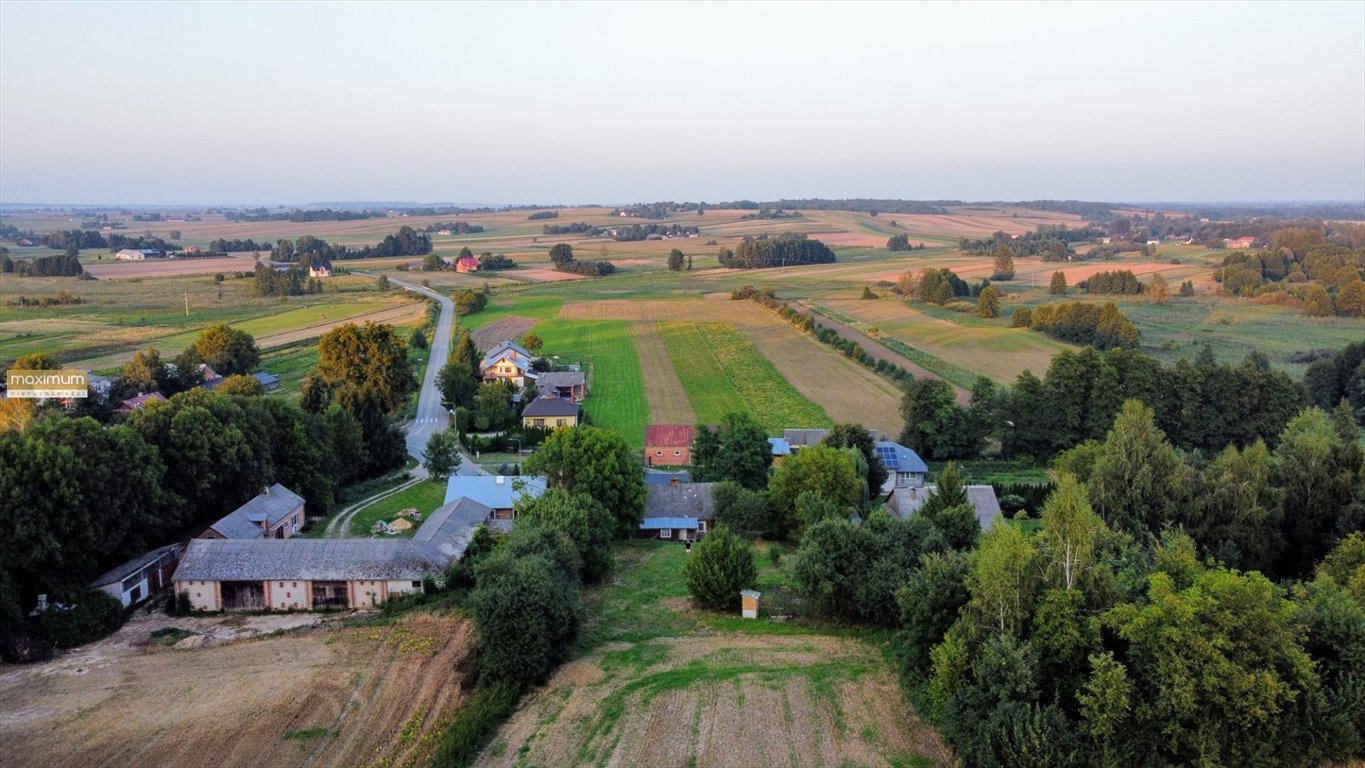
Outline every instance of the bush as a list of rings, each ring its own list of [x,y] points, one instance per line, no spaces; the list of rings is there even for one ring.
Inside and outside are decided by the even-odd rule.
[[[572,542],[560,534],[563,546],[556,544],[554,535],[521,534],[515,531],[502,548],[475,567],[476,588],[469,594],[468,607],[477,627],[479,676],[481,685],[507,683],[522,686],[540,683],[556,665],[567,657],[577,634],[581,611],[577,580],[577,552]]]
[[[494,734],[499,726],[514,710],[520,695],[520,688],[511,684],[501,684],[479,689],[468,701],[458,708],[455,718],[439,738],[431,764],[445,768],[462,768],[473,763]]]
[[[715,523],[726,527],[744,538],[749,539],[770,536],[775,528],[769,506],[768,498],[765,492],[749,490],[733,482],[724,482],[717,485],[713,491]]]
[[[719,526],[694,547],[684,569],[689,593],[696,602],[705,607],[732,612],[740,602],[739,592],[752,586],[758,578],[754,555],[750,545],[725,527]]]
[[[45,641],[58,648],[69,648],[85,644],[103,638],[121,627],[125,619],[124,607],[118,600],[103,592],[91,591],[78,595],[75,607],[70,610],[50,609],[30,619],[30,630],[34,639]]]

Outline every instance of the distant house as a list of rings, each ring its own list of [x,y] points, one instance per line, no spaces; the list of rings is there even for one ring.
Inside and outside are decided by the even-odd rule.
[[[539,373],[536,380],[539,393],[551,393],[574,402],[581,402],[586,395],[586,375],[581,371],[557,371]]]
[[[528,381],[536,381],[539,375],[531,369],[532,356],[530,352],[511,341],[503,341],[485,356],[480,365],[480,376],[484,382],[501,381],[510,381],[518,389],[523,389]]]
[[[579,424],[580,406],[571,400],[559,397],[551,393],[547,393],[538,396],[522,410],[522,422],[524,427],[547,428],[575,427]]]
[[[160,258],[165,255],[162,251],[154,249],[122,249],[115,253],[116,260],[143,260],[153,258]]]
[[[691,462],[691,449],[695,435],[695,429],[692,425],[682,424],[650,424],[645,429],[645,458],[647,466],[689,466]]]
[[[464,498],[480,505],[486,509],[485,521],[495,528],[510,529],[511,523],[515,518],[515,504],[524,497],[537,498],[543,494],[547,487],[547,478],[538,476],[466,475],[452,475],[447,482],[446,504]]]
[[[897,488],[886,498],[885,509],[903,519],[907,519],[915,514],[937,490],[932,484],[918,486]],[[978,521],[983,531],[989,530],[1001,515],[1001,509],[993,487],[989,485],[969,485],[965,487],[969,503],[973,506]]]
[[[256,372],[251,375],[260,382],[264,390],[268,392],[277,389],[279,385],[279,378],[276,376],[267,372]]]
[[[924,485],[928,470],[926,463],[912,450],[889,440],[879,440],[874,443],[874,450],[888,471],[887,485],[883,487],[882,492],[887,493],[896,488],[906,488]]]
[[[328,263],[320,263],[318,264],[310,264],[308,271],[310,277],[317,278],[328,277],[332,276],[332,266]]]
[[[215,381],[223,377],[206,364],[202,363],[197,367],[203,382]]]
[[[118,566],[103,574],[90,583],[90,588],[102,591],[118,599],[125,608],[136,605],[164,587],[170,584],[172,575],[185,546],[180,543],[173,543],[153,550]]]
[[[1161,241],[1158,239],[1148,239],[1145,244],[1154,246],[1159,245]]]
[[[479,263],[476,257],[471,256],[459,257],[455,262],[455,268],[458,273],[472,273],[479,271]]]
[[[152,393],[141,394],[124,400],[114,411],[114,413],[127,415],[144,409],[150,402],[166,402],[166,398],[158,392],[150,392]]]
[[[1231,249],[1245,249],[1253,247],[1256,237],[1247,236],[1242,238],[1224,240],[1224,247]]]
[[[197,537],[205,539],[285,539],[300,531],[304,523],[304,499],[277,482],[235,510],[217,521]]]
[[[714,502],[713,493],[716,483],[685,483],[675,479],[665,484],[648,484],[645,517],[635,536],[639,538],[686,541],[696,540],[706,535],[714,520]]]

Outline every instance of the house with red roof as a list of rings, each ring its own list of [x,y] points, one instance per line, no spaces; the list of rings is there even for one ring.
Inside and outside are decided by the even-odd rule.
[[[646,427],[645,436],[645,460],[647,466],[687,466],[691,464],[691,449],[695,435],[695,429],[692,425],[682,424],[653,424]]]
[[[166,402],[166,398],[158,392],[145,393],[124,400],[113,412],[117,414],[127,415],[137,411],[143,410],[149,402]]]
[[[479,263],[476,257],[470,256],[465,256],[457,259],[455,263],[455,268],[458,273],[470,273],[479,271]]]

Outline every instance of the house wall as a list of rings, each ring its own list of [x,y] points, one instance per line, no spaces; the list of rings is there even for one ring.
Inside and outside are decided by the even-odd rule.
[[[303,580],[275,580],[265,582],[267,604],[274,610],[308,610],[312,608],[312,582]]]
[[[183,591],[188,593],[192,610],[199,611],[219,611],[221,607],[221,601],[219,583],[215,581],[174,581],[174,589],[178,593]]]
[[[381,605],[387,598],[387,581],[373,580],[356,580],[351,582],[351,607],[360,608]]]
[[[572,416],[556,417],[539,417],[523,416],[523,427],[546,428],[560,428],[577,426],[578,419]]]
[[[649,466],[691,466],[691,446],[647,445],[645,451],[646,461]]]
[[[391,580],[387,582],[386,588],[389,595],[394,596],[416,592],[420,592],[422,588],[420,579],[414,584],[414,580]]]

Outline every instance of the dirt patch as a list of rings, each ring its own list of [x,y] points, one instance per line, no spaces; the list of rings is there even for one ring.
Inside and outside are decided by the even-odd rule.
[[[855,640],[831,637],[722,634],[654,641],[667,648],[658,661],[641,668],[610,669],[594,681],[580,670],[604,662],[603,655],[620,649],[604,649],[567,667],[518,711],[476,765],[485,766],[599,764],[618,767],[695,765],[705,767],[761,765],[825,766],[902,764],[915,755],[934,765],[952,765],[951,755],[934,731],[917,718],[877,650]]]
[[[101,663],[79,667],[81,654],[70,654],[48,664],[0,670],[0,764],[8,766],[176,765],[181,766],[359,766],[387,755],[396,764],[428,753],[439,725],[462,699],[454,669],[472,643],[471,629],[465,620],[424,615],[409,616],[390,626],[343,628],[316,615],[256,616],[238,627],[212,619],[140,621],[82,654],[98,654]],[[188,650],[141,644],[151,625],[180,624],[233,634],[278,628],[288,632]]]
[[[84,266],[86,272],[99,279],[123,279],[164,277],[213,274],[220,272],[255,271],[254,254],[243,256],[194,259],[160,259],[90,264]]]
[[[473,341],[479,350],[490,350],[499,343],[506,340],[519,341],[537,322],[536,318],[510,316],[490,323],[472,332]]]
[[[562,272],[548,268],[523,268],[515,269],[515,277],[535,282],[554,282],[570,280],[587,279],[587,276]]]
[[[652,323],[633,323],[629,329],[640,361],[651,422],[666,424],[694,424],[696,417],[689,398],[678,376],[656,325]]]

